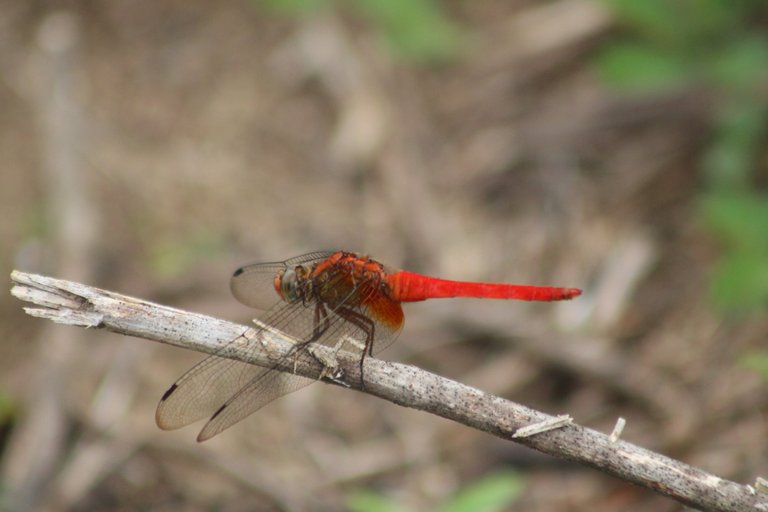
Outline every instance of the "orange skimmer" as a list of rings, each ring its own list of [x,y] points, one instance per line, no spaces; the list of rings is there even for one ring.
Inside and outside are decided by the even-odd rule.
[[[309,345],[316,343],[334,347],[344,340],[357,340],[357,343],[345,342],[346,348],[360,353],[361,380],[364,358],[389,346],[403,325],[404,319],[401,303],[419,301],[434,298],[465,297],[551,301],[571,299],[581,294],[580,289],[504,284],[476,283],[445,280],[405,271],[393,271],[367,256],[343,251],[309,253],[282,262],[253,264],[238,269],[231,278],[230,287],[235,297],[245,305],[266,311],[255,327],[230,343],[247,343],[254,350],[262,350],[256,340],[259,329],[272,328],[286,333],[298,340],[297,351],[288,357],[299,357]],[[166,430],[179,428],[208,416],[208,420],[198,436],[198,441],[209,439],[275,399],[309,384],[315,380],[277,370],[279,363],[271,368],[260,367],[213,354],[189,370],[168,389],[158,404],[156,420],[159,427]],[[225,354],[228,344],[219,352]]]

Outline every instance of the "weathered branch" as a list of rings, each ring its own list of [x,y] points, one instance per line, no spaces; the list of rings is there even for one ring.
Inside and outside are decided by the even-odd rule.
[[[577,461],[699,509],[730,511],[759,510],[768,512],[768,496],[749,486],[722,479],[699,469],[621,440],[613,442],[608,435],[578,425],[565,418],[556,418],[420,369],[413,366],[365,358],[365,392],[404,406],[426,411],[558,457]],[[104,328],[111,331],[161,342],[206,353],[215,353],[245,331],[246,327],[215,318],[171,308],[68,281],[14,271],[10,277],[16,284],[11,293],[20,299],[41,306],[24,308],[28,314],[66,324],[89,328]],[[276,357],[288,353],[293,345],[290,339],[277,331],[271,331],[271,335],[262,337],[265,347],[263,353],[241,351],[231,345],[221,355],[259,365],[273,365]],[[340,352],[334,359],[338,364],[335,375],[360,391],[358,360],[354,355]],[[296,358],[295,373],[316,379],[327,373],[318,358]],[[528,430],[535,433],[520,437],[519,429],[538,423],[552,428]]]

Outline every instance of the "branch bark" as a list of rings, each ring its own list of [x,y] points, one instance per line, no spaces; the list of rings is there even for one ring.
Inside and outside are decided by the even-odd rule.
[[[404,406],[426,411],[557,457],[574,460],[674,499],[686,505],[705,510],[732,511],[758,510],[768,512],[768,496],[753,487],[726,480],[684,463],[621,440],[612,443],[609,436],[568,421],[558,421],[553,417],[412,366],[369,358],[365,360],[365,390],[360,388],[359,357],[341,352],[334,357],[336,381],[342,378],[350,387]],[[247,327],[211,317],[167,307],[77,283],[15,271],[11,275],[13,296],[40,307],[25,307],[27,314],[60,323],[87,328],[101,328],[127,335],[144,338],[206,353],[212,353],[262,366],[271,366],[279,355],[287,354],[293,345],[291,339],[276,330],[264,337],[264,350],[257,353],[243,351],[230,345],[225,352],[219,352],[223,346],[243,333]],[[327,358],[296,358],[295,373],[315,379],[327,374]],[[536,423],[551,424],[554,428],[523,437],[514,437],[519,429]]]

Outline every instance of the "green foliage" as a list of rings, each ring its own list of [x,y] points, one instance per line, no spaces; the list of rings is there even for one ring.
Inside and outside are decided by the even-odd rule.
[[[598,69],[608,84],[629,91],[650,91],[697,82],[722,88],[727,97],[738,88],[758,86],[768,63],[768,39],[762,29],[748,26],[753,11],[766,10],[765,2],[753,0],[734,1],[714,0],[604,0],[634,37],[621,39],[608,45],[598,59]]]
[[[702,162],[702,169],[710,189],[714,191],[720,190],[728,192],[739,189],[742,194],[749,192],[754,166],[759,165],[760,147],[765,137],[766,114],[768,106],[757,104],[747,101],[734,99],[730,104],[722,106],[715,121],[714,135],[709,146],[704,152]]]
[[[708,46],[740,30],[753,10],[763,6],[763,0],[645,0],[641,2],[634,0],[604,0],[620,22],[633,33],[648,44],[665,48],[678,53],[692,53],[696,46],[702,44]]]
[[[466,486],[447,502],[435,509],[440,512],[494,512],[504,510],[519,497],[524,487],[524,479],[519,473],[511,471],[499,471],[486,476]],[[402,507],[393,501],[375,493],[364,490],[358,490],[350,495],[347,505],[352,512],[407,512],[408,509]]]
[[[17,409],[16,404],[11,397],[11,395],[5,392],[0,392],[0,424],[4,424],[11,421],[13,417],[17,414]]]
[[[634,42],[622,42],[611,45],[600,55],[598,63],[600,74],[604,82],[618,89],[628,92],[639,92],[644,93],[654,90],[663,90],[681,86],[685,82],[688,75],[685,63],[678,56],[669,54],[654,48]]]
[[[460,47],[462,37],[459,29],[445,17],[436,1],[432,0],[354,0],[348,4],[354,5],[378,26],[382,33],[386,42],[395,54],[403,58],[422,62],[448,59],[456,55]]]
[[[213,233],[203,230],[175,239],[166,239],[152,248],[149,263],[151,271],[162,277],[175,277],[187,273],[192,266],[201,261],[214,258],[225,251],[226,244],[221,237]]]
[[[349,494],[347,501],[347,507],[352,512],[403,512],[406,510],[398,505],[393,501],[381,495],[368,490],[358,489]]]
[[[40,202],[34,202],[27,205],[24,210],[21,220],[21,230],[24,235],[30,238],[42,238],[47,237],[50,233],[50,218],[48,209],[44,203]]]
[[[282,15],[311,15],[324,10],[331,6],[332,0],[253,0],[252,3],[258,6],[260,5],[266,9]]]
[[[759,99],[759,91],[762,81],[766,76],[766,64],[768,64],[768,36],[761,33],[746,32],[729,38],[721,43],[718,48],[712,48],[712,54],[707,57],[706,66],[703,66],[703,72],[709,81],[718,86],[730,96],[740,93],[751,99]]]
[[[493,512],[503,510],[520,496],[524,488],[524,480],[519,473],[511,471],[500,471],[484,477],[459,491],[451,500],[442,506],[438,510],[442,512]]]
[[[703,212],[710,227],[733,250],[739,252],[746,252],[763,253],[768,257],[768,202],[768,197],[761,197],[754,195],[747,197],[738,192],[728,193],[723,192],[706,198],[703,202]]]
[[[408,61],[425,63],[448,60],[458,55],[464,42],[464,32],[445,15],[440,3],[436,0],[254,0],[254,4],[271,12],[282,15],[309,16],[319,14],[326,10],[342,8],[357,14],[370,22],[386,46],[396,57]]]
[[[726,311],[751,311],[768,305],[768,195],[757,187],[760,172],[767,173],[764,149],[768,124],[768,102],[764,89],[768,74],[768,34],[758,21],[768,19],[768,2],[761,0],[603,0],[614,12],[628,34],[608,46],[597,59],[598,71],[607,84],[631,93],[652,93],[694,85],[707,88],[714,97],[713,137],[702,155],[701,168],[706,188],[700,210],[705,223],[723,241],[723,254],[713,273],[712,288],[715,304]]]
[[[768,353],[752,353],[744,356],[741,361],[743,365],[750,369],[757,371],[766,380],[768,380]]]

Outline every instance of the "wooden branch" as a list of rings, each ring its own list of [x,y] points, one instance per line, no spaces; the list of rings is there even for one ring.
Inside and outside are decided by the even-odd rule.
[[[365,390],[360,390],[358,357],[341,352],[332,358],[338,365],[333,373],[335,380],[343,379],[350,387],[404,406],[426,411],[557,457],[577,461],[674,499],[689,506],[706,510],[735,511],[755,510],[768,512],[768,496],[752,487],[723,479],[699,469],[621,440],[613,440],[607,435],[578,425],[565,416],[553,417],[412,366],[369,358],[365,360]],[[102,328],[119,333],[153,340],[206,353],[216,353],[228,342],[243,334],[247,327],[207,316],[178,310],[77,283],[15,271],[10,275],[15,284],[11,293],[21,300],[41,306],[24,308],[28,314],[60,323],[88,328]],[[271,331],[269,336],[264,336],[264,353],[248,353],[230,345],[222,356],[270,367],[278,356],[288,353],[293,345],[292,340],[278,331]],[[316,379],[327,374],[328,359],[296,358],[295,373]]]

